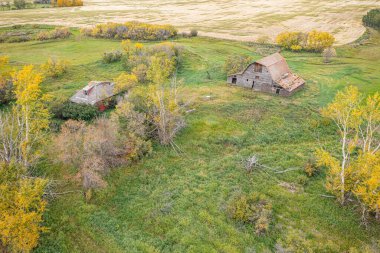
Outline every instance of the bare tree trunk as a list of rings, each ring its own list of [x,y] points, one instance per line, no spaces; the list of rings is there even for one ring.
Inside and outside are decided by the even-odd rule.
[[[347,160],[346,147],[347,136],[346,129],[344,129],[343,137],[342,142],[342,163],[340,175],[341,185],[341,190],[340,203],[343,205],[345,201],[345,169]]]
[[[29,122],[28,112],[28,108],[26,106],[25,111],[25,139],[23,144],[24,146],[24,158],[23,156],[24,161],[24,165],[26,168],[28,164],[29,142],[29,133],[30,129]]]

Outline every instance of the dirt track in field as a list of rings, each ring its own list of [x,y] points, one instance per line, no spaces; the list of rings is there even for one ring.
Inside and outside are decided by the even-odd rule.
[[[85,6],[70,8],[51,8],[0,12],[0,26],[13,24],[36,23],[73,26],[84,26],[107,22],[118,22],[134,20],[151,23],[167,23],[175,25],[181,31],[186,31],[192,28],[198,29],[200,35],[248,41],[254,41],[265,36],[272,39],[281,31],[289,30],[308,31],[314,29],[332,32],[336,37],[339,44],[345,44],[353,41],[362,35],[365,29],[361,24],[361,18],[369,9],[380,6],[380,0],[360,0],[356,1],[340,0],[237,0],[233,1],[227,0],[142,0],[138,1],[126,0],[85,0]]]

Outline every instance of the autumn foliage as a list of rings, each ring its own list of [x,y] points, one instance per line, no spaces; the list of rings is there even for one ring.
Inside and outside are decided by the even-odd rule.
[[[44,191],[47,184],[47,180],[36,177],[30,177],[29,169],[41,155],[41,147],[45,140],[44,135],[49,126],[49,113],[46,106],[47,97],[42,94],[40,87],[43,77],[41,73],[35,70],[34,66],[30,65],[24,67],[8,76],[13,84],[12,92],[14,92],[16,101],[8,111],[2,111],[0,115],[0,194],[1,198],[0,205],[0,251],[5,252],[29,252],[37,246],[38,240],[41,232],[46,231],[46,228],[42,226],[42,216],[46,206],[46,202],[43,198]],[[1,61],[5,63],[6,59]]]
[[[83,1],[81,0],[53,0],[52,3],[53,6],[60,7],[70,7],[79,6],[83,6]]]
[[[6,252],[29,252],[37,246],[40,232],[46,231],[48,229],[42,226],[42,216],[46,207],[46,201],[42,198],[47,181],[40,178],[30,178],[21,176],[26,172],[20,166],[13,163],[0,163],[0,194],[1,198],[0,205],[0,248]]]
[[[314,30],[308,33],[296,32],[284,32],[279,34],[276,38],[276,43],[285,49],[296,51],[307,50],[305,51],[322,52],[323,49],[331,47],[335,43],[335,39],[333,35],[327,32],[323,32]]]
[[[69,64],[67,61],[63,60],[58,60],[51,58],[49,58],[47,62],[41,65],[41,69],[45,75],[45,76],[49,77],[56,78],[62,75],[67,72]]]
[[[72,34],[69,28],[65,27],[57,27],[53,30],[49,31],[43,31],[37,34],[36,37],[37,40],[41,41],[53,39],[62,39],[69,38]]]
[[[177,30],[173,26],[169,25],[159,25],[149,24],[137,22],[127,22],[122,24],[118,23],[113,23],[99,24],[92,28],[85,28],[81,30],[81,34],[85,36],[100,38],[115,39],[120,39],[143,40],[166,40],[173,37],[177,35]]]
[[[328,190],[336,195],[341,204],[345,204],[348,196],[354,195],[361,204],[363,212],[363,220],[366,220],[367,212],[372,212],[376,213],[376,217],[380,219],[380,137],[379,133],[380,125],[380,94],[377,93],[364,99],[356,87],[351,86],[342,91],[338,92],[334,101],[322,110],[322,114],[336,123],[340,139],[339,142],[339,157],[321,148],[317,152],[317,161],[320,166],[327,166],[328,170],[326,186]]]

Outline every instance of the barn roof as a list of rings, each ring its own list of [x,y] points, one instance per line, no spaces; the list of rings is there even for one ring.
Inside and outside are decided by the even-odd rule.
[[[260,64],[268,67],[274,64],[276,64],[285,60],[283,56],[279,53],[275,53],[273,54],[268,56],[261,59],[257,61],[256,62]]]
[[[94,105],[99,102],[114,95],[114,83],[106,81],[91,81],[85,87],[78,91],[75,95],[70,98],[70,102],[71,101],[75,103],[86,104]]]

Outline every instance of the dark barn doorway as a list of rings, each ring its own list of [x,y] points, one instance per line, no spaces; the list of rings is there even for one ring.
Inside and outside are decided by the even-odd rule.
[[[232,83],[235,84],[236,84],[237,80],[237,78],[235,77],[232,78]]]

